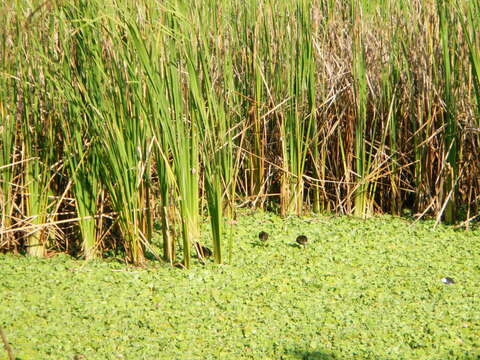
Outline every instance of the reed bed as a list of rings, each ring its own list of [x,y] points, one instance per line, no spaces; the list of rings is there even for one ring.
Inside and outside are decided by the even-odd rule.
[[[210,218],[214,261],[222,264],[235,242],[228,235],[228,223],[234,220],[237,207],[268,209],[286,216],[318,212],[333,212],[364,217],[383,212],[399,215],[408,209],[419,217],[428,216],[469,228],[477,216],[480,202],[480,36],[480,2],[476,0],[368,1],[300,0],[265,1],[209,0],[193,3],[181,0],[157,2],[118,0],[78,1],[11,1],[1,8],[0,45],[0,192],[1,214],[0,250],[25,251],[34,256],[46,256],[53,251],[65,251],[91,260],[119,250],[130,263],[141,265],[148,254],[189,268],[195,243],[201,241],[200,224],[204,215]],[[162,233],[163,255],[152,242],[155,226]]]

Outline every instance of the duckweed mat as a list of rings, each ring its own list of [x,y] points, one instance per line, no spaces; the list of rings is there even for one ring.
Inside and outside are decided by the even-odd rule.
[[[431,222],[413,224],[401,218],[381,217],[365,220],[340,217],[280,218],[270,214],[257,213],[240,219],[226,231],[233,241],[232,263],[219,266],[210,261],[204,266],[197,262],[190,271],[173,268],[158,261],[150,261],[146,268],[128,267],[118,261],[108,260],[88,263],[61,254],[47,260],[0,254],[0,322],[18,359],[345,359],[480,359],[480,232],[456,230],[445,226],[434,227]],[[295,241],[298,235],[305,235],[309,242],[301,248]],[[269,232],[268,240],[264,243],[257,238],[260,231]],[[448,285],[440,280],[450,276],[456,283]],[[7,359],[7,353],[0,347],[0,359]]]

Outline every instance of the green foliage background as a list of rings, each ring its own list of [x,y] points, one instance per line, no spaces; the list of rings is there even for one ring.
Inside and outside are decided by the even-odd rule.
[[[24,1],[4,1],[0,11],[0,251],[22,252],[41,257],[53,252],[64,252],[90,260],[121,249],[129,263],[143,265],[146,252],[151,252],[153,223],[162,223],[163,259],[190,267],[190,249],[201,238],[199,220],[209,212],[215,262],[220,263],[234,258],[222,236],[225,221],[234,219],[237,206],[275,210],[285,216],[329,212],[366,217],[376,213],[402,214],[406,210],[420,217],[435,216],[437,221],[476,227],[480,206],[480,0],[427,0],[402,2],[395,0],[264,0],[140,1],[126,0]]]
[[[412,224],[399,218],[381,217],[364,221],[343,217],[280,218],[259,213],[240,219],[233,227],[235,264],[196,266],[192,271],[182,271],[153,261],[145,269],[129,267],[117,262],[83,262],[61,255],[48,260],[7,255],[0,255],[0,323],[4,328],[19,359],[72,359],[75,354],[83,354],[90,359],[477,359],[480,354],[480,298],[477,293],[480,276],[478,231],[465,232],[442,226],[432,229],[432,223]],[[310,238],[306,249],[299,248],[294,240],[301,232]],[[256,235],[261,229],[271,233],[267,245],[260,244]],[[448,286],[440,282],[443,276],[454,277],[456,284]]]

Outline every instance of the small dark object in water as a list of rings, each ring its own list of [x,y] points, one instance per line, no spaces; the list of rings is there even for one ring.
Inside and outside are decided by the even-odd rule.
[[[263,231],[261,231],[258,236],[261,241],[265,242],[268,239],[268,235],[269,236],[267,232]]]
[[[445,284],[449,284],[447,285],[454,284],[455,284],[455,282],[453,278],[447,277],[442,278],[441,281]]]
[[[306,236],[304,235],[300,235],[296,238],[296,242],[301,246],[305,247],[306,245],[308,240]]]
[[[205,246],[201,246],[202,256],[206,258],[211,257],[213,253],[212,250]]]
[[[200,244],[199,242],[195,242],[194,244],[197,254],[198,257],[201,258],[208,258],[208,257],[212,256],[213,252],[207,247]]]

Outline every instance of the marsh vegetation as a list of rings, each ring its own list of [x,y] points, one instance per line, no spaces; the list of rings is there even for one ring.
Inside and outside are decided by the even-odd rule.
[[[201,236],[200,225],[205,216],[210,220],[210,236],[204,239],[212,249],[215,263],[231,262],[237,242],[229,233],[239,207],[270,210],[285,216],[328,212],[366,217],[379,212],[400,215],[405,211],[469,228],[478,213],[480,190],[480,34],[480,4],[478,0],[369,1],[299,0],[244,0],[164,1],[97,0],[91,1],[27,1],[5,2],[0,13],[0,249],[43,257],[55,252],[64,252],[90,260],[118,252],[133,264],[141,265],[149,255],[189,267]],[[152,243],[157,231],[163,239],[158,247]]]
[[[0,320],[18,360],[73,359],[75,355],[90,359],[236,359],[294,360],[407,359],[479,359],[480,334],[478,285],[480,281],[478,229],[469,233],[441,225],[432,230],[434,220],[413,224],[387,215],[364,220],[345,216],[329,217],[281,218],[268,212],[240,217],[231,229],[236,241],[233,264],[217,265],[209,259],[203,267],[198,259],[192,258],[193,271],[180,270],[161,262],[148,262],[145,268],[129,266],[112,259],[86,262],[61,254],[49,259],[0,254]],[[273,233],[264,245],[258,246],[257,230],[267,228]],[[294,239],[301,233],[308,237],[308,246],[300,249]],[[207,240],[209,223],[203,223],[203,240]],[[454,278],[455,284],[442,283],[444,277]],[[6,354],[2,349],[0,359]]]

